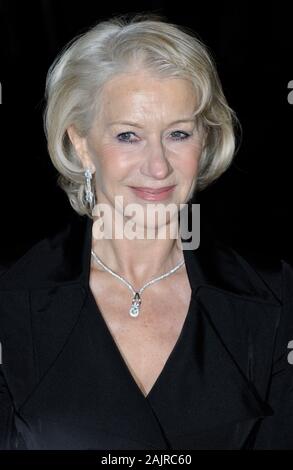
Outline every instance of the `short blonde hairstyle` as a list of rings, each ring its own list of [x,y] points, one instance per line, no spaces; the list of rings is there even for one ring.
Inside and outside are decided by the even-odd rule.
[[[184,27],[169,23],[164,17],[152,14],[136,14],[131,18],[123,16],[116,16],[108,20],[102,21],[73,39],[59,54],[49,69],[46,82],[46,107],[44,113],[44,124],[49,154],[53,164],[59,173],[57,183],[65,191],[74,210],[81,215],[86,214],[92,218],[91,210],[84,198],[85,187],[84,168],[69,138],[67,130],[70,125],[74,125],[80,136],[86,136],[99,110],[99,100],[105,83],[119,73],[126,72],[137,65],[141,66],[160,77],[171,78],[187,78],[193,83],[198,101],[198,107],[196,111],[197,120],[205,131],[206,138],[199,164],[199,169],[195,189],[202,190],[218,178],[229,166],[235,153],[235,126],[240,125],[235,113],[227,104],[211,53],[194,32]]]

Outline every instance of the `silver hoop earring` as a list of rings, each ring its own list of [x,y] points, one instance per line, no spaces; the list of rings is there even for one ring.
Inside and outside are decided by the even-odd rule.
[[[87,201],[92,209],[94,202],[94,195],[91,186],[92,174],[89,168],[87,168],[84,173],[85,179],[85,197],[86,203]]]

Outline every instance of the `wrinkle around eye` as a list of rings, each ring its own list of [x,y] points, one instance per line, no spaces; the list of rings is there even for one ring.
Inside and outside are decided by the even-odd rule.
[[[130,143],[134,143],[138,141],[139,140],[132,141],[130,140],[126,140],[119,137],[127,135],[134,135],[135,137],[135,133],[130,131],[127,132],[119,133],[116,137],[119,142]]]
[[[193,135],[194,134],[183,131],[175,131],[170,134],[181,134],[181,137],[174,137],[174,140],[177,141],[182,141],[187,139]]]
[[[193,132],[184,131],[180,130],[175,130],[177,131],[172,131],[167,137],[167,139],[169,139],[174,142],[181,142],[185,141],[191,137],[194,136]],[[126,131],[128,132],[123,132],[116,135],[116,139],[120,142],[133,144],[134,143],[138,143],[140,140],[136,134],[132,131]],[[135,137],[135,139],[134,140],[126,139],[121,138],[121,136],[128,136],[126,135]],[[178,137],[172,136],[175,134],[182,134]]]

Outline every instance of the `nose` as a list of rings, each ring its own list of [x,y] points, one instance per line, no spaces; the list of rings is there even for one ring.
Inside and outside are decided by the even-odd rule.
[[[171,166],[167,158],[166,154],[166,150],[160,138],[155,140],[148,143],[145,149],[145,153],[143,163],[140,170],[142,174],[148,177],[155,179],[166,179],[172,170]]]

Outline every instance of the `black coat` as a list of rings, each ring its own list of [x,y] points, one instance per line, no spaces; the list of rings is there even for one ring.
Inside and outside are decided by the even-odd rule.
[[[103,431],[114,421],[114,413],[97,407],[97,393],[104,393],[99,378],[100,371],[93,361],[84,361],[87,336],[83,336],[82,312],[88,293],[92,220],[78,215],[64,231],[40,241],[10,267],[2,270],[0,277],[0,337],[2,348],[2,363],[0,370],[0,449],[7,449],[94,449],[293,449],[293,366],[288,359],[288,342],[293,339],[293,319],[292,298],[293,278],[290,266],[285,261],[271,268],[254,267],[233,250],[202,236],[199,249],[184,252],[187,271],[193,292],[193,308],[198,308],[198,324],[195,349],[196,371],[187,370],[191,389],[186,393],[178,387],[176,407],[167,393],[164,399],[164,407],[160,408],[159,417],[169,430],[168,440],[163,439],[160,428],[141,405],[142,397],[133,389],[132,402],[134,417],[129,416],[123,423],[116,423],[117,435],[112,436]],[[123,408],[123,398],[111,381],[116,378],[111,374],[108,393],[113,397],[113,404]],[[195,387],[192,381],[193,372],[200,379]],[[164,380],[173,372],[166,369]]]

